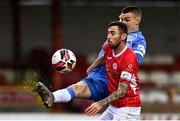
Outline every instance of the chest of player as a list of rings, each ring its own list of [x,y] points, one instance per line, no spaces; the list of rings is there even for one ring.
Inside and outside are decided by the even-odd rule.
[[[114,55],[110,52],[111,53],[108,53],[105,60],[107,61],[105,61],[106,65],[106,72],[108,77],[114,80],[119,80],[123,67],[124,60],[123,58],[124,54],[123,54],[119,56],[112,56]]]

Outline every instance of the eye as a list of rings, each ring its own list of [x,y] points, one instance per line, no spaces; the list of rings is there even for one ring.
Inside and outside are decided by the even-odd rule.
[[[107,36],[109,33],[109,31],[107,31]]]
[[[111,32],[111,35],[115,35],[115,32]]]

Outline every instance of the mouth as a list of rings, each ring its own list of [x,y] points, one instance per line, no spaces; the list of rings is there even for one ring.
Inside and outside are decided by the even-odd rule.
[[[112,44],[112,43],[108,38],[108,44]]]
[[[113,44],[112,42],[108,40],[109,47],[110,46],[114,45]]]

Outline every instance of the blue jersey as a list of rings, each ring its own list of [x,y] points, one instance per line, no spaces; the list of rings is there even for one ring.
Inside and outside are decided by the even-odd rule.
[[[128,34],[127,40],[126,42],[127,46],[131,48],[137,56],[139,65],[142,61],[143,56],[144,57],[146,50],[146,42],[144,37],[140,31],[136,31],[138,32],[133,32]],[[104,63],[100,65],[94,69],[93,70],[93,71],[89,73],[88,77],[90,78],[99,80],[105,82],[103,83],[108,83],[106,76],[105,68],[105,64]],[[105,51],[101,50],[98,55],[99,56],[103,55],[105,53],[103,52]]]
[[[130,47],[134,52],[137,56],[138,60],[138,63],[141,64],[142,62],[142,60],[145,54],[146,50],[146,42],[144,37],[140,31],[136,31],[138,32],[133,32],[128,34],[127,41],[126,43],[128,47]]]

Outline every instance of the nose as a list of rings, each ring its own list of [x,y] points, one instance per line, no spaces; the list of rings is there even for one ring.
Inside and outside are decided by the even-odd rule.
[[[110,34],[107,34],[107,40],[111,39],[110,38]]]
[[[122,20],[121,22],[125,24],[126,24],[126,21]]]
[[[110,39],[107,39],[107,42],[110,43],[111,43]]]
[[[107,39],[108,43],[111,39],[110,40],[111,36],[109,33],[107,36]]]
[[[110,41],[110,34],[107,34],[107,41]]]

